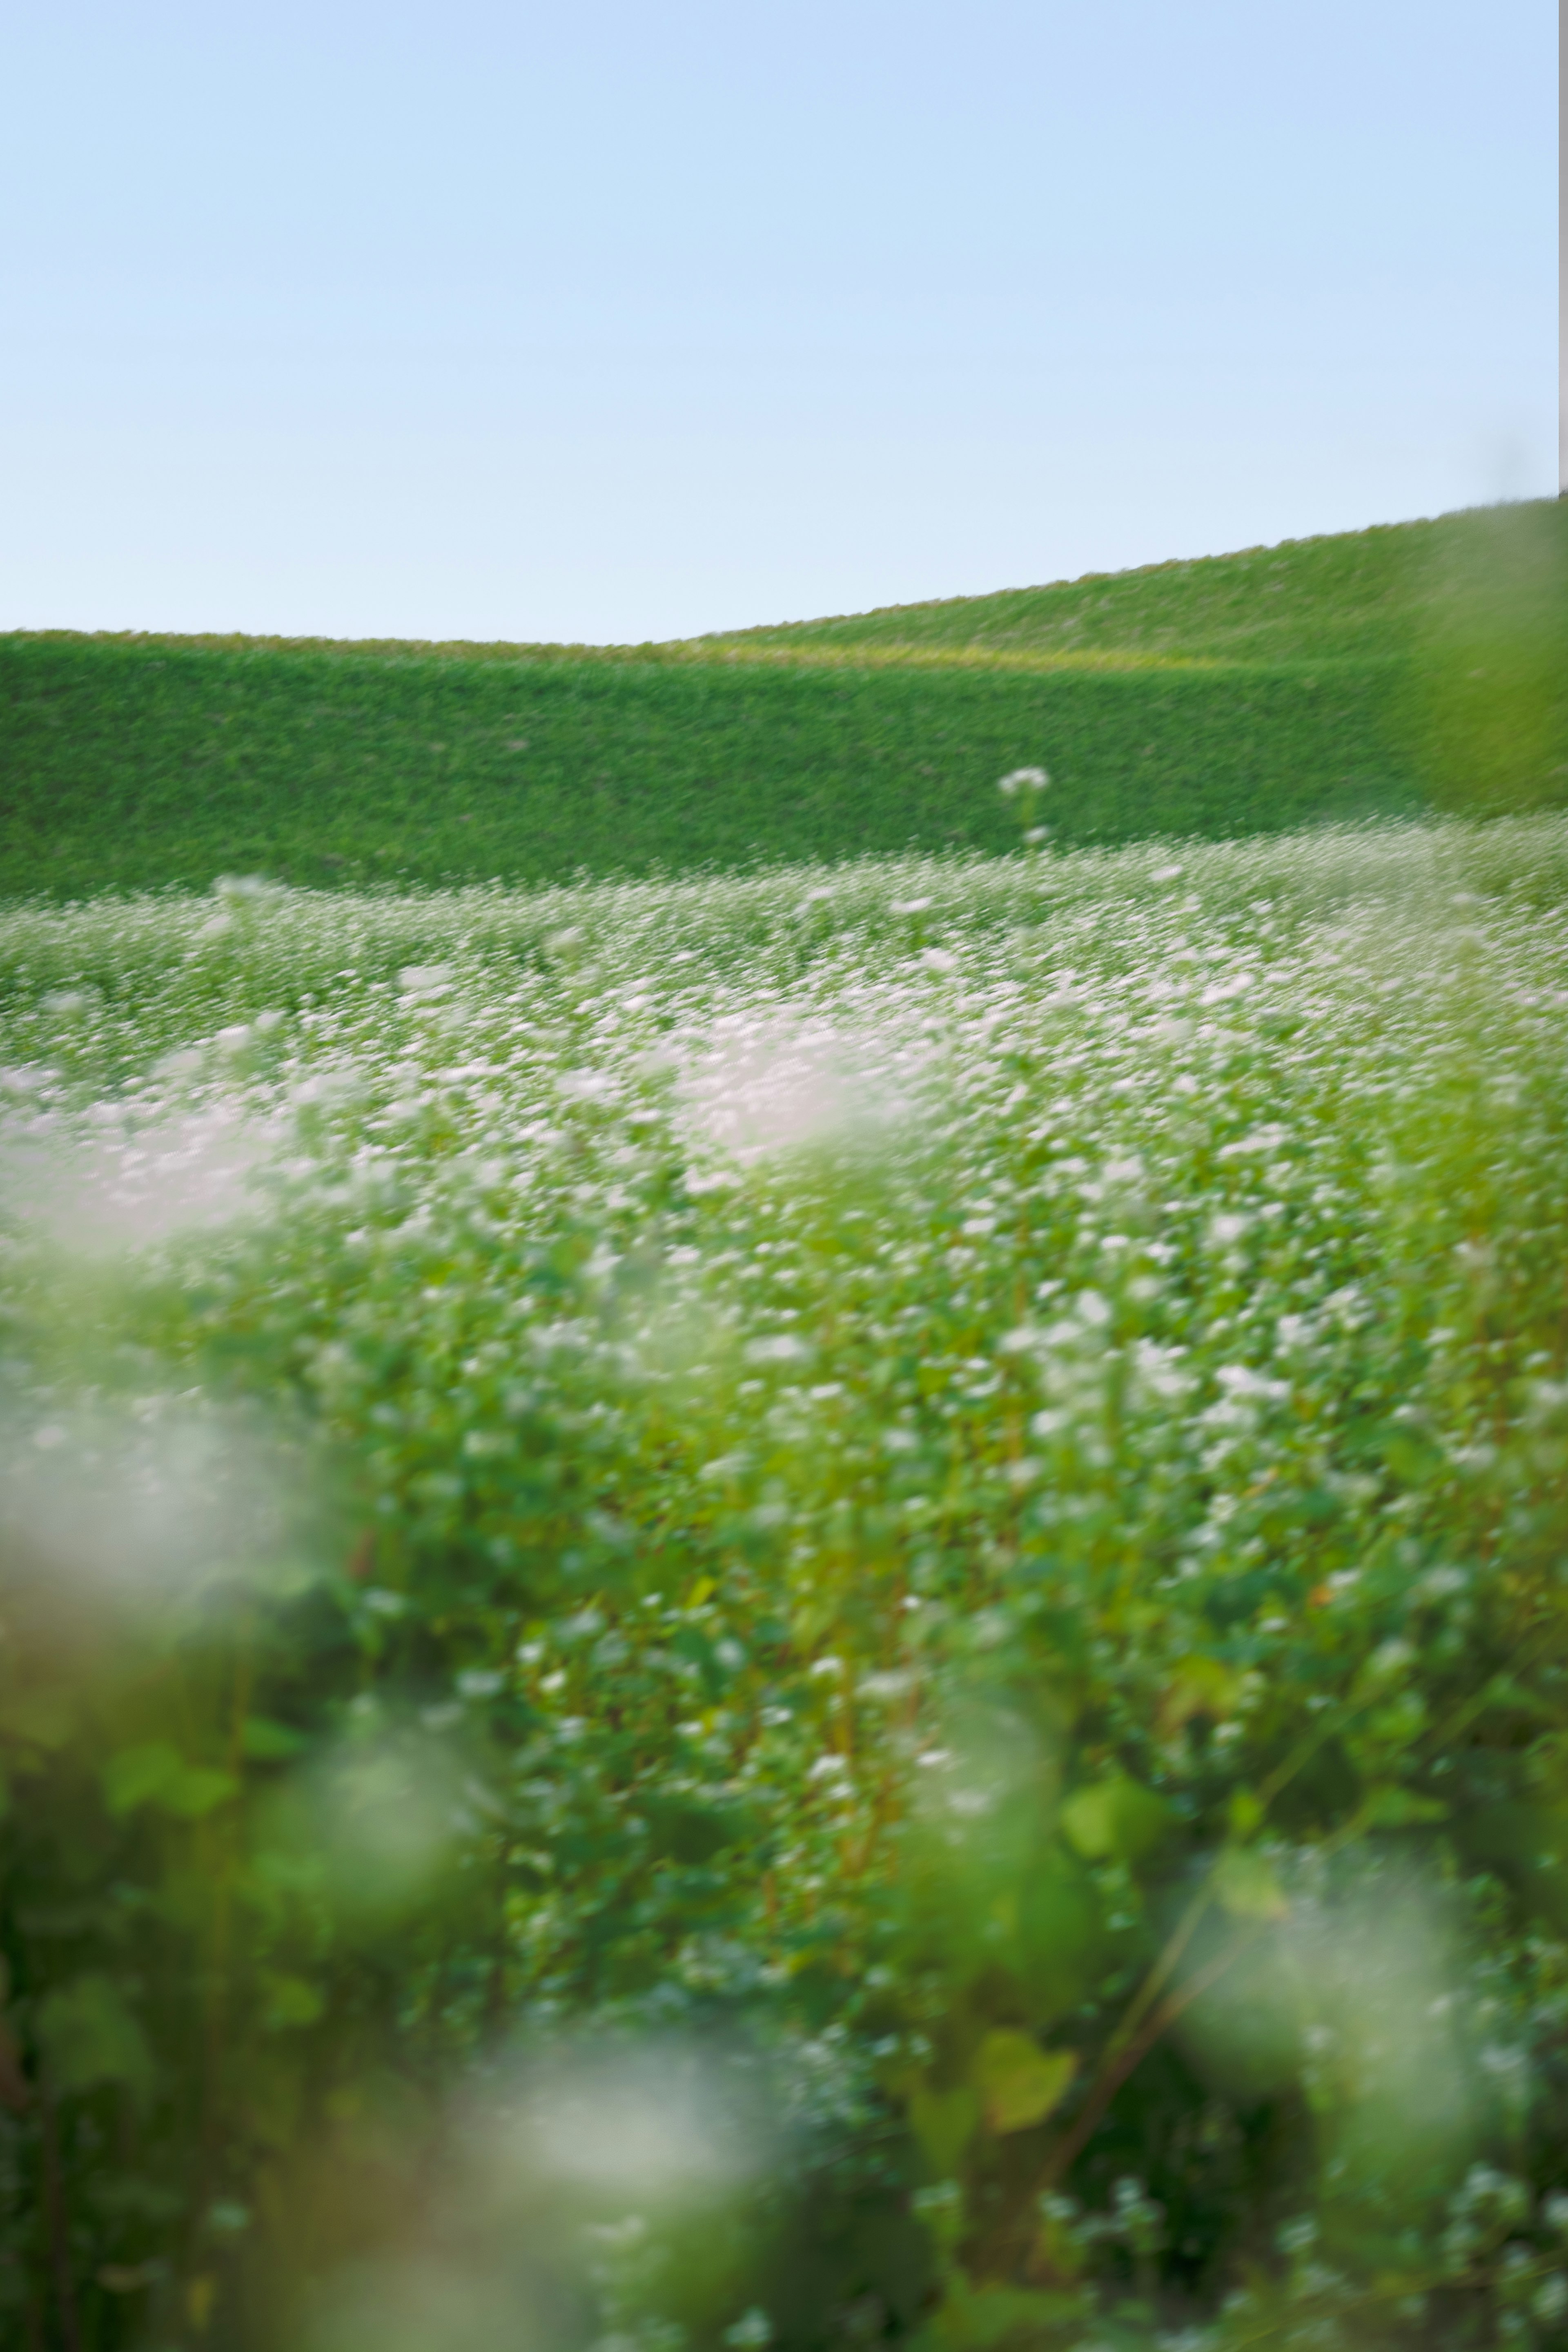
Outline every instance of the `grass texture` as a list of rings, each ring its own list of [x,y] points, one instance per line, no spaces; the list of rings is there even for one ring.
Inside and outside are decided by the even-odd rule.
[[[1416,809],[1445,797],[1445,761],[1490,723],[1411,681],[1474,674],[1471,641],[1500,598],[1474,593],[1476,577],[1520,573],[1516,548],[1488,568],[1500,526],[1484,515],[1395,527],[1051,586],[662,646],[609,648],[16,635],[0,640],[0,873],[6,896],[60,899],[169,885],[198,888],[236,871],[302,885],[501,880],[528,883],[944,849],[1001,851],[1012,837],[994,780],[1018,764],[1045,764],[1054,778],[1048,814],[1061,847],[1173,835],[1215,838]],[[1554,621],[1545,651],[1509,689],[1504,771],[1516,754],[1520,698],[1549,703],[1527,800],[1567,746],[1562,631]],[[1561,572],[1564,530],[1553,507],[1511,509],[1538,572]],[[1520,800],[1507,773],[1492,797]]]

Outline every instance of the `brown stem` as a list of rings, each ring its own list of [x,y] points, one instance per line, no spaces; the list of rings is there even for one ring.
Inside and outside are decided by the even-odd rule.
[[[1167,1998],[1109,2064],[1103,2066],[1072,2126],[1057,2144],[1038,2180],[1036,2194],[1047,2192],[1063,2178],[1089,2141],[1114,2095],[1140,2063],[1184,2010],[1228,1969],[1254,1939],[1252,1936],[1238,1937],[1217,1958]]]
[[[211,1887],[206,1979],[202,1996],[202,2062],[196,2155],[197,2190],[185,2236],[186,2260],[193,2257],[195,2216],[205,2210],[216,2188],[223,2133],[223,2081],[227,2048],[231,1989],[229,1981],[234,1885],[238,1832],[237,1810],[227,1807],[195,1827],[192,1844]],[[224,1759],[225,1769],[237,1782],[243,1775],[245,1732],[248,1715],[254,1673],[248,1621],[242,1621],[237,1634]]]
[[[513,1850],[510,1837],[501,1840],[499,1854],[495,1933],[487,1985],[485,2003],[485,2025],[488,2037],[498,2040],[503,2032],[508,2014],[508,1986],[509,1929],[508,1901]]]
[[[1102,2067],[1114,2065],[1135,2036],[1145,2013],[1172,1974],[1212,1901],[1212,1873],[1201,1885],[1154,1964],[1125,2011],[1102,2056]]]
[[[204,2204],[212,2193],[222,2131],[223,2079],[229,2019],[234,1879],[237,1864],[237,1817],[225,1807],[199,1835],[212,1883],[208,1982],[205,1989],[200,2168]],[[251,1696],[253,1664],[247,1625],[240,1626],[231,1689],[226,1768],[237,1781],[243,1774],[244,1739]]]
[[[82,2341],[70,2261],[68,2216],[60,2158],[58,2116],[52,2095],[47,2084],[41,2086],[42,2146],[45,2195],[50,2253],[58,2312],[61,2352],[81,2352]]]

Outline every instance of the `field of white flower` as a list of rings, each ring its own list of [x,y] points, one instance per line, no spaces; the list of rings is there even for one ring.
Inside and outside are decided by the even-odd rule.
[[[922,860],[679,883],[352,898],[260,887],[0,914],[3,1508],[0,2307],[31,2344],[457,2351],[494,2345],[1060,2347],[1552,2344],[1568,2311],[1568,822],[1554,817],[963,864]]]

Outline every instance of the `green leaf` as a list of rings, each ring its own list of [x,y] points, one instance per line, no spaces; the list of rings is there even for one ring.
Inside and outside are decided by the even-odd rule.
[[[1371,1827],[1398,1827],[1439,1822],[1448,1817],[1449,1808],[1442,1802],[1391,1783],[1371,1790],[1361,1809],[1362,1825]]]
[[[274,2030],[308,2026],[316,2022],[324,2011],[324,1997],[316,1986],[298,1976],[279,1975],[268,1978],[265,1986],[266,2001],[265,2015],[267,2025]]]
[[[1254,1791],[1248,1788],[1241,1787],[1232,1790],[1227,1808],[1232,1832],[1239,1842],[1251,1837],[1261,1826],[1265,1817],[1265,1809]]]
[[[1161,1728],[1169,1738],[1194,1717],[1204,1716],[1218,1720],[1233,1711],[1242,1680],[1235,1669],[1210,1656],[1195,1654],[1180,1662],[1162,1698],[1160,1708]]]
[[[970,2074],[982,2099],[985,2123],[994,2133],[1005,2135],[1038,2125],[1060,2102],[1077,2072],[1077,2054],[1069,2051],[1046,2052],[1026,2032],[1010,2029],[994,2029],[983,2038]]]
[[[1211,1884],[1223,1908],[1233,1917],[1263,1921],[1284,1917],[1289,1909],[1271,1859],[1255,1848],[1228,1847],[1215,1864]]]
[[[1039,2345],[1064,2326],[1084,2320],[1084,2305],[1080,2296],[990,2284],[973,2289],[958,2282],[933,2322],[931,2333],[935,2342],[953,2352],[988,2352],[1014,2338],[1023,2345]]]
[[[110,1812],[120,1817],[150,1801],[184,1820],[202,1817],[236,1793],[237,1784],[230,1775],[207,1768],[187,1766],[175,1749],[166,1742],[149,1742],[115,1752],[102,1769],[105,1796]]]
[[[166,1742],[149,1742],[114,1752],[104,1766],[101,1774],[109,1811],[117,1816],[124,1815],[154,1797],[179,1777],[184,1768],[177,1751]]]
[[[305,1735],[289,1727],[264,1717],[251,1716],[247,1717],[241,1737],[242,1750],[247,1758],[259,1761],[285,1761],[299,1754],[309,1743]]]
[[[55,1689],[16,1694],[0,1704],[0,1738],[7,1736],[43,1748],[57,1748],[66,1744],[76,1726],[76,1712],[68,1695]]]
[[[158,1791],[153,1801],[180,1818],[190,1820],[203,1817],[237,1794],[237,1784],[230,1775],[209,1768],[185,1768],[178,1778]]]
[[[967,2084],[942,2093],[924,2086],[916,2092],[910,2105],[910,2122],[922,2149],[939,2176],[946,2178],[954,2171],[981,2119],[982,2105],[978,2092]]]
[[[1060,1824],[1069,1843],[1085,1859],[1134,1861],[1152,1848],[1163,1834],[1169,1821],[1169,1809],[1163,1800],[1127,1776],[1113,1775],[1072,1792],[1060,1808]]]
[[[153,2055],[141,2025],[109,1976],[89,1971],[47,1995],[37,2011],[37,2033],[55,2086],[63,2093],[81,2092],[108,2082],[123,2083],[140,2102],[150,2096],[155,2077]]]
[[[1385,1435],[1381,1444],[1384,1459],[1393,1475],[1406,1486],[1417,1487],[1428,1482],[1441,1465],[1442,1456],[1434,1447],[1405,1431],[1395,1430]]]

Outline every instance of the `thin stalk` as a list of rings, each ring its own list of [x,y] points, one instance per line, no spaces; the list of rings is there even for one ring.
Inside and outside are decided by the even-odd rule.
[[[40,2085],[43,2170],[50,2263],[55,2286],[61,2352],[82,2352],[82,2340],[69,2247],[69,2217],[60,2158],[58,2113],[52,2093],[47,2082]]]

